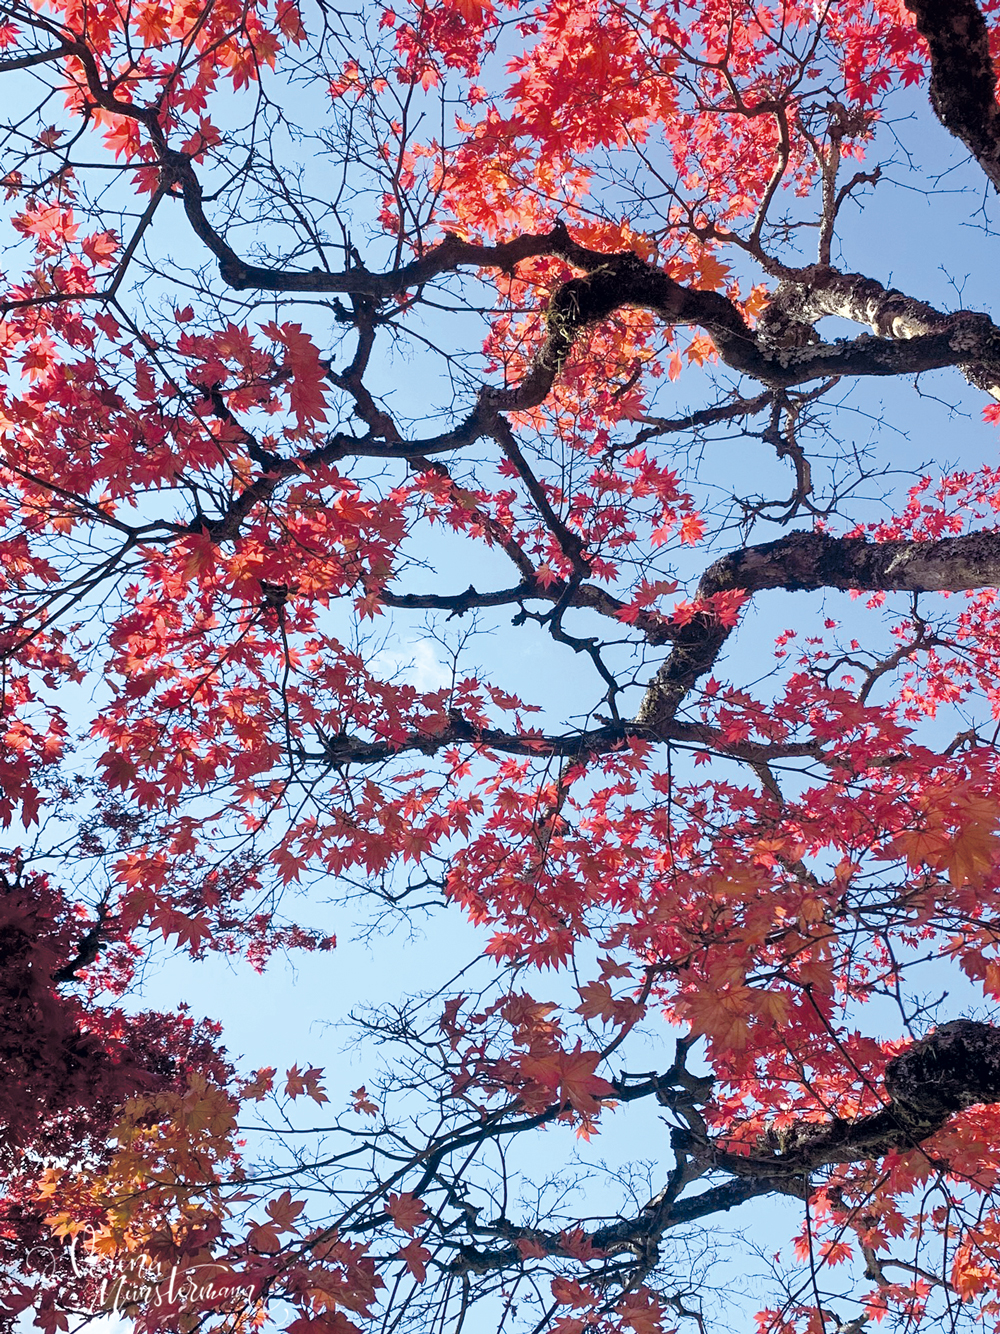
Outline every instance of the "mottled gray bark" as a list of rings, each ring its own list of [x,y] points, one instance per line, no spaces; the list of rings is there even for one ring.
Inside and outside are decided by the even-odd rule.
[[[856,1119],[802,1124],[784,1133],[779,1150],[744,1159],[726,1158],[726,1167],[743,1175],[776,1171],[779,1164],[791,1174],[808,1174],[824,1166],[876,1159],[894,1151],[904,1151],[919,1145],[940,1131],[954,1114],[975,1105],[1000,1103],[1000,1030],[986,1023],[963,1019],[947,1022],[888,1062],[883,1086],[889,1100],[878,1112]]]
[[[930,99],[935,112],[942,125],[965,144],[996,189],[1000,190],[1000,113],[995,96],[995,72],[989,50],[988,30],[982,14],[973,0],[906,0],[907,6],[914,15],[917,28],[928,44],[931,60]]]
[[[956,363],[969,382],[1000,400],[1000,339],[988,316],[970,311],[946,313],[864,275],[842,273],[826,265],[815,265],[782,281],[758,325],[761,338],[779,348],[817,346],[820,340],[812,327],[825,316],[838,316],[869,328],[879,339],[902,341],[945,335],[956,354]],[[963,359],[963,344],[970,355]]]

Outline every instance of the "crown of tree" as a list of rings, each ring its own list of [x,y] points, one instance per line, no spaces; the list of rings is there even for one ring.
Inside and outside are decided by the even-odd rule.
[[[762,1334],[854,1334],[868,1322],[1000,1325],[1000,869],[1000,466],[1000,328],[986,308],[1000,159],[999,0],[434,0],[338,11],[318,0],[2,0],[4,256],[0,286],[0,1034],[0,1328],[71,1330],[109,1313],[145,1332],[652,1334],[750,1327]],[[334,947],[360,929],[385,980],[385,1005],[360,1014],[363,1085],[303,1060],[308,1024],[256,1071],[227,1054],[218,1022],[141,1008],[148,966],[174,950],[216,968]],[[425,986],[399,998],[381,927],[424,930]],[[765,1266],[734,1318],[724,1287]],[[730,1217],[745,1250],[724,1270],[720,1238]],[[739,1205],[770,1199],[768,1233]],[[889,229],[909,291],[885,259]],[[977,422],[953,437],[948,405]]]

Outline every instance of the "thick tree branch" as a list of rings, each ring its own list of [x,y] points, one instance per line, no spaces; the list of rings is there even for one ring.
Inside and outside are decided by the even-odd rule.
[[[791,591],[829,588],[870,591],[953,592],[988,587],[1000,587],[1000,531],[985,531],[933,541],[899,540],[872,543],[861,537],[834,537],[822,532],[795,532],[773,542],[747,547],[719,559],[706,570],[698,589],[699,598],[737,587],[751,592],[776,587]]]
[[[105,942],[105,924],[107,916],[106,905],[102,903],[99,908],[96,919],[79,942],[76,955],[53,974],[53,982],[57,985],[76,980],[78,973],[96,961]]]
[[[477,726],[453,710],[448,726],[424,733],[416,731],[396,741],[369,741],[352,734],[325,739],[322,751],[301,753],[302,761],[340,766],[380,764],[409,753],[430,755],[455,744],[469,743],[498,752],[538,758],[582,758],[621,750],[630,740],[667,741],[709,749],[752,764],[795,758],[823,759],[819,747],[813,742],[762,744],[750,742],[729,742],[715,729],[701,724],[673,721],[655,733],[642,722],[609,723],[587,731],[554,734],[509,732]]]
[[[953,1114],[975,1105],[1000,1103],[1000,1030],[988,1024],[962,1019],[944,1024],[887,1063],[884,1085],[889,1102],[876,1113],[851,1121],[838,1119],[825,1123],[801,1124],[783,1135],[781,1150],[764,1156],[724,1155],[718,1164],[739,1175],[772,1174],[806,1175],[824,1166],[870,1160],[917,1146],[941,1130]]]
[[[782,745],[728,744],[712,727],[677,721],[677,708],[701,676],[712,669],[732,629],[706,610],[682,625],[659,621],[640,626],[650,644],[672,640],[672,650],[652,681],[633,721],[562,735],[515,733],[479,727],[457,714],[447,728],[426,734],[416,732],[400,742],[369,741],[351,736],[328,739],[322,751],[302,758],[335,764],[380,763],[409,751],[431,754],[445,746],[468,742],[507,753],[535,756],[583,757],[616,750],[633,738],[704,746],[755,765],[783,758],[823,758],[816,745],[806,742]],[[822,532],[795,532],[769,543],[747,547],[717,559],[704,573],[697,589],[697,600],[706,600],[721,592],[740,590],[750,594],[769,589],[800,591],[827,588],[870,591],[951,592],[1000,586],[1000,531],[987,531],[930,542],[899,540],[878,543],[852,537],[834,537]],[[563,584],[547,589],[527,580],[512,588],[482,595],[472,588],[450,597],[385,594],[388,606],[443,608],[459,614],[475,606],[499,605],[534,598],[558,599],[614,616],[620,604],[609,594],[586,583],[572,589]]]
[[[975,312],[944,313],[921,301],[860,274],[845,274],[821,263],[798,272],[782,281],[758,325],[762,335],[777,346],[804,346],[817,343],[812,326],[824,316],[838,316],[869,327],[878,338],[905,341],[948,332],[957,351],[964,337],[973,356],[956,362],[969,382],[1000,399],[1000,341],[989,317]]]
[[[1000,335],[987,316],[963,312],[936,320],[932,330],[900,340],[880,337],[781,347],[749,327],[735,304],[719,293],[688,288],[629,252],[610,254],[593,251],[574,242],[563,224],[557,222],[549,233],[528,234],[494,246],[472,244],[452,234],[415,261],[380,275],[360,266],[339,272],[266,268],[244,262],[212,227],[204,213],[202,187],[186,154],[163,150],[164,181],[179,188],[188,219],[194,231],[219,261],[220,275],[232,288],[270,291],[351,294],[381,301],[400,296],[447,272],[466,267],[512,270],[526,259],[546,255],[560,256],[584,274],[559,285],[546,310],[546,338],[524,380],[512,388],[487,388],[480,392],[478,411],[493,420],[499,412],[526,411],[544,401],[582,332],[624,307],[649,309],[670,325],[697,325],[710,334],[725,365],[776,389],[834,376],[888,376],[912,374],[953,365],[997,362]]]
[[[779,348],[764,334],[751,330],[733,303],[719,293],[686,288],[661,271],[652,268],[631,253],[603,256],[603,263],[581,277],[568,280],[553,294],[546,316],[546,340],[519,386],[481,391],[480,404],[495,411],[523,411],[539,405],[547,396],[582,332],[625,306],[650,310],[670,325],[699,325],[711,335],[721,360],[729,367],[773,388],[785,388],[815,380],[841,376],[892,376],[972,363],[989,365],[1000,361],[1000,333],[987,316],[966,311],[940,318],[933,330],[900,340],[866,335],[850,340]],[[994,378],[1000,382],[1000,368]]]
[[[720,558],[705,571],[697,590],[698,599],[706,599],[719,592],[737,590],[752,593],[766,589],[793,591],[833,588],[843,590],[933,592],[1000,587],[1000,532],[990,531],[926,542],[906,540],[871,543],[862,538],[834,537],[822,532],[794,533],[770,543],[745,548]],[[703,613],[685,625],[675,639],[674,648],[655,677],[636,716],[636,720],[658,732],[672,721],[680,704],[697,679],[712,668],[731,630],[713,616]]]
[[[942,125],[965,144],[996,189],[1000,190],[1000,111],[995,98],[995,72],[990,54],[988,29],[982,14],[974,0],[906,0],[907,7],[915,16],[917,29],[928,43],[931,60],[930,98],[934,110]]]
[[[946,1023],[887,1063],[884,1085],[887,1103],[876,1113],[850,1121],[804,1122],[782,1133],[780,1150],[761,1144],[761,1151],[745,1155],[716,1151],[710,1142],[695,1143],[689,1132],[674,1130],[673,1141],[680,1158],[689,1154],[699,1164],[693,1180],[710,1171],[726,1171],[732,1179],[687,1197],[668,1186],[633,1218],[620,1219],[596,1229],[586,1237],[596,1251],[609,1255],[631,1252],[644,1265],[655,1262],[661,1237],[669,1230],[733,1208],[752,1199],[775,1193],[809,1196],[811,1174],[823,1166],[873,1160],[919,1146],[943,1128],[952,1115],[975,1105],[1000,1103],[1000,1029],[967,1019]],[[516,1244],[495,1249],[463,1246],[453,1268],[486,1272],[522,1262]],[[538,1229],[494,1224],[483,1230],[541,1244],[550,1254],[568,1254],[559,1235]]]
[[[526,601],[544,601],[569,607],[586,608],[614,620],[620,625],[627,604],[597,585],[583,583],[572,586],[561,580],[543,584],[533,573],[516,585],[501,590],[479,591],[472,585],[457,594],[401,594],[385,591],[380,594],[380,599],[385,605],[402,609],[435,609],[461,616],[476,608],[520,604]],[[639,611],[632,623],[643,632],[647,642],[654,645],[667,642],[676,637],[677,630],[662,617],[654,613]]]

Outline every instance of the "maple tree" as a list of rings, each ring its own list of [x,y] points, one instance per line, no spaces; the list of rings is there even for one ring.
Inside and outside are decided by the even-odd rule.
[[[740,1205],[771,1197],[791,1218],[792,1256],[760,1303],[760,1332],[1000,1319],[1000,909],[1000,468],[964,461],[859,449],[853,424],[872,384],[965,396],[990,451],[1000,416],[1000,328],[979,309],[944,310],[838,261],[872,244],[871,208],[901,199],[882,164],[895,108],[923,108],[910,179],[946,223],[943,154],[958,154],[985,237],[1000,170],[997,0],[576,0],[444,0],[349,12],[287,0],[3,0],[5,251],[0,310],[0,657],[2,661],[0,980],[4,1082],[0,1089],[0,1319],[56,1331],[110,1312],[145,1330],[523,1329],[558,1334],[710,1327],[712,1282],[695,1246]],[[230,1061],[218,1023],[140,1009],[136,987],[155,948],[267,965],[275,951],[329,951],[369,913],[403,920],[432,911],[425,993],[360,1017],[371,1071],[347,1099],[297,1051],[253,1072]],[[385,649],[427,626],[451,664],[429,686]],[[602,1185],[573,1147],[622,1128],[629,1152]],[[484,951],[466,970],[440,957],[449,919],[471,922]],[[799,594],[777,639],[762,617],[779,592]],[[310,894],[341,893],[333,924],[310,926]]]

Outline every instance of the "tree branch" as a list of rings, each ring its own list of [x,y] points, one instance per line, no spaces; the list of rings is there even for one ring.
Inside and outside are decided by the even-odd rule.
[[[776,389],[834,376],[895,376],[961,364],[997,362],[1000,334],[987,316],[964,312],[940,318],[933,330],[901,341],[869,337],[781,348],[751,329],[734,303],[719,293],[685,287],[631,252],[609,254],[593,251],[574,242],[560,221],[548,233],[528,234],[495,246],[477,245],[450,234],[415,261],[380,275],[360,266],[339,272],[266,268],[244,262],[210,224],[204,212],[202,188],[187,155],[164,149],[161,156],[165,181],[179,187],[190,226],[219,261],[220,276],[230,287],[271,291],[352,294],[380,301],[400,296],[442,274],[465,266],[510,271],[521,261],[544,255],[559,256],[584,273],[558,286],[546,311],[546,339],[521,383],[512,388],[486,388],[479,393],[479,410],[493,420],[499,412],[525,411],[544,402],[581,332],[626,306],[649,309],[670,325],[696,325],[709,332],[725,365]],[[1000,385],[1000,368],[992,381]]]
[[[931,60],[930,100],[935,113],[943,126],[966,145],[996,189],[1000,191],[1000,111],[995,98],[995,72],[989,49],[989,33],[982,14],[974,0],[906,0],[907,7],[914,14],[918,31],[928,44]]]
[[[707,599],[719,592],[737,590],[752,593],[766,589],[793,591],[821,589],[928,592],[965,590],[1000,586],[1000,532],[990,531],[928,542],[908,540],[869,542],[862,538],[834,537],[822,532],[795,532],[769,543],[747,547],[720,558],[705,571],[697,590],[697,599]],[[658,732],[674,718],[680,703],[699,677],[711,669],[732,629],[708,613],[700,613],[680,630],[671,652],[648,689],[635,720]]]
[[[585,1238],[596,1251],[606,1255],[630,1251],[646,1266],[655,1259],[661,1237],[669,1230],[733,1208],[752,1199],[777,1192],[808,1198],[811,1173],[823,1166],[871,1160],[919,1145],[942,1129],[953,1114],[975,1105],[1000,1103],[1000,1029],[970,1020],[957,1020],[943,1025],[887,1063],[884,1086],[889,1101],[877,1113],[851,1121],[804,1122],[784,1133],[782,1150],[741,1154],[714,1151],[712,1144],[694,1144],[686,1131],[674,1129],[673,1143],[680,1156],[690,1150],[701,1163],[700,1172],[722,1170],[732,1179],[681,1199],[668,1186],[635,1216],[597,1228]],[[522,1263],[521,1252],[514,1245],[493,1250],[463,1246],[453,1268],[484,1272]],[[500,1229],[495,1224],[484,1230],[501,1231],[513,1241],[523,1238],[541,1244],[551,1254],[569,1254],[558,1234],[507,1224]]]

